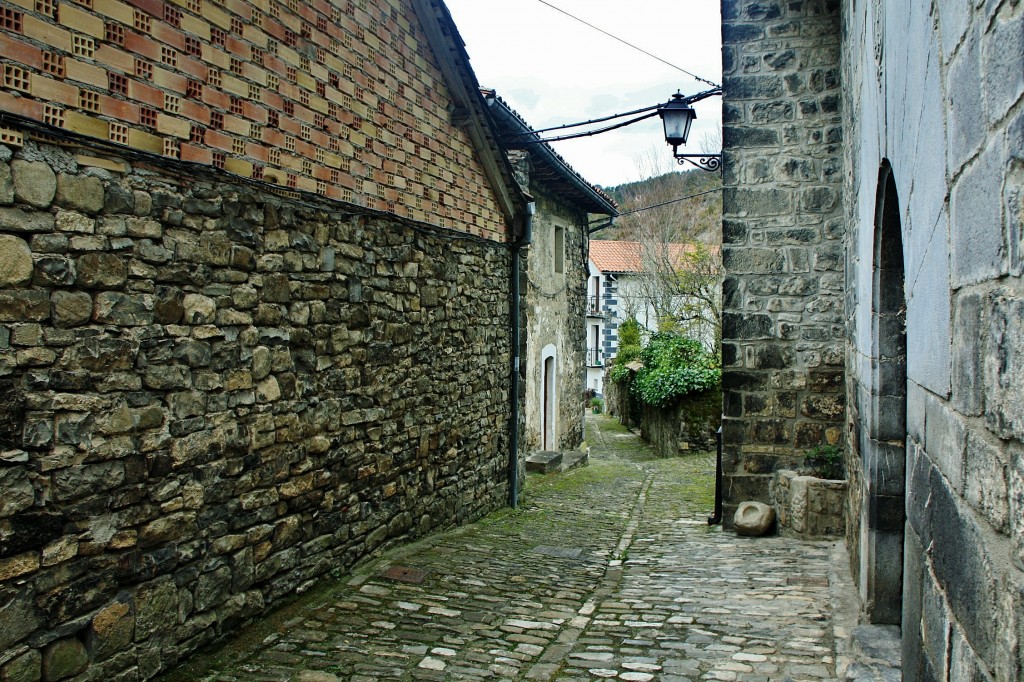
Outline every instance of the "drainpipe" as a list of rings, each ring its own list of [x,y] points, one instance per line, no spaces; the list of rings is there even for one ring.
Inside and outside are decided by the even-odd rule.
[[[535,202],[530,201],[527,205],[523,235],[513,244],[511,272],[511,299],[512,363],[510,379],[511,406],[510,413],[509,479],[510,483],[510,506],[514,509],[518,507],[519,486],[518,475],[520,370],[521,304],[520,272],[521,268],[521,251],[530,244],[532,236],[532,225],[536,207]]]

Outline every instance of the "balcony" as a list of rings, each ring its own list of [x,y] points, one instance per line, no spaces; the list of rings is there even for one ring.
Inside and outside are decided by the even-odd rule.
[[[600,296],[589,296],[587,299],[587,316],[601,316],[602,314],[600,300]]]
[[[603,362],[601,349],[593,348],[586,349],[586,363],[587,367],[599,367],[603,366]]]

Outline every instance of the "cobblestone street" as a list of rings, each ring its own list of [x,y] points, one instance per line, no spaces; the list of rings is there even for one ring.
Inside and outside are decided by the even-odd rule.
[[[333,682],[337,680],[629,680],[812,680],[844,678],[849,662],[843,651],[856,617],[845,550],[841,542],[803,542],[786,538],[743,539],[706,523],[713,501],[713,455],[701,453],[668,460],[654,458],[637,438],[606,417],[589,417],[590,465],[566,473],[529,477],[520,509],[499,511],[478,523],[402,548],[295,602],[218,651],[199,656],[171,676],[172,680]]]

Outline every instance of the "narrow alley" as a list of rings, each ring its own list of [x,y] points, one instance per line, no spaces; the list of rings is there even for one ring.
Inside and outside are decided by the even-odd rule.
[[[713,457],[703,453],[670,460],[653,458],[641,441],[609,418],[589,416],[590,465],[560,475],[530,476],[521,509],[500,511],[474,524],[386,554],[340,581],[301,598],[219,650],[198,656],[165,680],[320,682],[383,680],[699,680],[815,680],[844,678],[849,662],[843,650],[855,617],[845,550],[840,542],[803,542],[786,538],[742,538],[705,524],[713,499]]]

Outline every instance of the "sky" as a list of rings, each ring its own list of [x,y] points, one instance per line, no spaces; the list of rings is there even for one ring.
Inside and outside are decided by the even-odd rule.
[[[459,29],[480,84],[493,89],[535,129],[588,120],[662,103],[678,90],[687,96],[711,87],[682,72],[571,19],[538,0],[445,0]],[[720,0],[545,0],[550,3],[675,65],[716,83],[721,83]],[[621,129],[582,139],[553,143],[554,148],[590,183],[607,187],[678,169],[664,140],[660,119],[656,117]],[[685,148],[686,152],[719,151],[706,148],[720,127],[721,97],[712,97],[696,104],[697,117]]]

